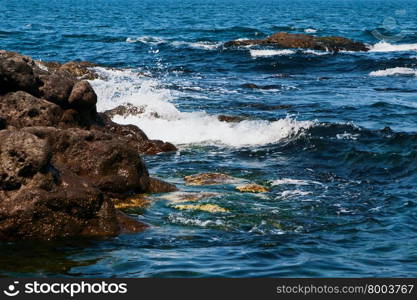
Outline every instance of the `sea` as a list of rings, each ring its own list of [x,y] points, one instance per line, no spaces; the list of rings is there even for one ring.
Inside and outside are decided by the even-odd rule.
[[[385,277],[416,277],[417,270],[417,1],[389,0],[36,0],[0,0],[0,49],[16,51],[43,61],[88,61],[100,65],[94,69],[102,76],[91,83],[98,96],[98,111],[104,111],[122,105],[133,105],[144,109],[141,114],[113,117],[116,123],[138,125],[150,138],[172,142],[179,151],[143,157],[152,176],[177,185],[179,193],[148,195],[149,206],[129,209],[125,213],[150,226],[146,231],[100,240],[68,240],[56,242],[21,242],[0,244],[0,276],[49,277]],[[369,52],[333,52],[302,49],[285,49],[263,46],[224,48],[223,43],[238,39],[260,39],[281,31],[320,36],[341,36],[367,43]],[[184,176],[215,171],[235,177],[237,181],[207,186],[185,185]],[[241,193],[235,186],[245,183],[256,183],[269,189],[264,193]],[[199,209],[178,209],[178,203],[220,208],[212,212]],[[236,122],[219,121],[219,115],[238,117]],[[182,202],[185,194],[190,202]]]

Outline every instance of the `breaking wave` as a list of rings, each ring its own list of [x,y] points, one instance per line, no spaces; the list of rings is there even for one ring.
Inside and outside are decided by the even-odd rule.
[[[232,123],[220,121],[217,115],[211,115],[204,111],[182,112],[174,104],[175,98],[171,90],[160,87],[160,82],[132,70],[113,70],[101,68],[96,68],[103,79],[97,79],[90,82],[98,96],[98,110],[103,111],[129,103],[142,109],[143,113],[137,115],[121,116],[116,116],[112,119],[119,124],[133,124],[139,127],[152,139],[160,139],[177,144],[210,144],[237,147],[261,145],[278,142],[284,139],[296,136],[315,124],[311,121],[298,121],[290,117],[283,118],[276,121],[256,120],[246,120],[236,123]]]

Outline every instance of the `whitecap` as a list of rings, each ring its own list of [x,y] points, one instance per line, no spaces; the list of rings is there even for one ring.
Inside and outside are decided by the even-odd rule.
[[[165,40],[159,37],[149,36],[140,36],[142,37],[131,38],[133,37],[128,37],[126,40],[127,43],[135,43],[140,42],[140,43],[156,45],[166,42]]]
[[[281,178],[283,179],[279,179],[271,181],[270,183],[272,186],[281,185],[300,185],[302,186],[314,184],[319,185],[324,185],[321,183],[316,181],[308,180],[303,180],[287,178]]]
[[[317,31],[317,30],[312,28],[308,28],[304,30],[304,32],[309,33],[316,33]]]
[[[383,41],[380,42],[372,46],[369,52],[394,52],[417,51],[417,44],[391,44],[387,42]]]
[[[374,76],[379,77],[384,76],[403,75],[412,75],[417,76],[417,71],[416,69],[401,67],[396,67],[394,68],[389,68],[387,69],[374,71],[369,73],[370,76]]]

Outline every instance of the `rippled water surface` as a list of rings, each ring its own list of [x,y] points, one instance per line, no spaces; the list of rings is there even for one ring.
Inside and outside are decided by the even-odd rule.
[[[175,209],[175,195],[154,195],[148,208],[127,211],[130,215],[150,225],[149,230],[102,241],[74,240],[56,243],[0,244],[0,276],[155,277],[203,277],[416,276],[417,272],[417,97],[417,2],[413,1],[235,0],[204,1],[200,0],[97,0],[93,1],[39,0],[0,1],[0,48],[21,52],[37,59],[58,61],[87,60],[104,66],[96,70],[106,79],[91,82],[99,97],[98,109],[102,111],[127,103],[144,108],[145,112],[137,116],[115,117],[116,122],[138,125],[150,137],[175,143],[180,149],[175,153],[144,157],[152,175],[176,184],[182,192],[212,193],[210,197],[199,200],[199,204],[216,204],[227,212],[207,212]],[[340,35],[367,43],[371,49],[368,53],[341,52],[337,54],[307,50],[248,47],[225,49],[221,43],[235,39],[263,38],[277,31],[320,35]],[[270,192],[258,194],[239,193],[233,184],[210,186],[185,186],[183,176],[214,171],[266,186]],[[220,122],[217,115],[233,115],[244,120],[237,123]],[[248,88],[248,83],[259,85],[258,89]]]

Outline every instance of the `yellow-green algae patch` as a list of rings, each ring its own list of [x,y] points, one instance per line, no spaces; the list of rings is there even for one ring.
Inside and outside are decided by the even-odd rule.
[[[269,191],[268,188],[265,187],[257,184],[246,184],[248,185],[237,186],[236,189],[241,192],[258,193],[264,193]]]
[[[151,200],[147,197],[143,195],[136,195],[136,196],[125,199],[112,199],[113,202],[116,209],[141,208],[145,208],[149,206],[151,202]]]

